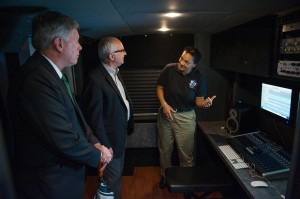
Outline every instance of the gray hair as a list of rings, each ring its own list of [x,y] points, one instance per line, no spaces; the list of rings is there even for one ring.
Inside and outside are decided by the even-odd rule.
[[[107,55],[113,51],[114,51],[116,47],[115,48],[114,41],[118,38],[112,37],[106,37],[104,38],[103,38],[99,41],[98,46],[98,55],[100,60],[105,62],[106,58],[107,60]]]
[[[48,11],[40,14],[34,17],[32,23],[32,42],[33,46],[36,50],[43,51],[47,49],[55,38],[63,38],[61,39],[66,40],[69,38],[70,34],[73,29],[79,29],[79,23],[74,20],[68,16],[62,14],[58,12],[50,11]]]

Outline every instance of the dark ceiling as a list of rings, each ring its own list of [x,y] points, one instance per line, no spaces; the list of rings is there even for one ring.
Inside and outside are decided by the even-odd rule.
[[[170,29],[168,33],[212,34],[266,15],[276,13],[283,10],[292,8],[300,4],[298,0],[61,0],[57,1],[53,0],[1,0],[0,5],[1,12],[8,12],[13,15],[31,16],[36,13],[43,10],[52,10],[59,11],[70,16],[79,22],[81,29],[81,34],[93,39],[97,39],[107,35],[122,36],[159,33],[158,29],[164,26]],[[168,12],[177,12],[182,15],[177,18],[168,18],[164,15]]]

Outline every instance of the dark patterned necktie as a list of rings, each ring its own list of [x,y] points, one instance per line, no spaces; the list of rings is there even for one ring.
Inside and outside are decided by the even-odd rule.
[[[73,96],[70,88],[69,83],[65,75],[63,75],[62,78],[61,78],[68,92],[68,93],[74,103],[74,101]]]

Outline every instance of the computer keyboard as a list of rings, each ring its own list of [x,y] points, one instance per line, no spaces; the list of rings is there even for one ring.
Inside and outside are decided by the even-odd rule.
[[[249,168],[249,167],[239,155],[234,151],[230,145],[223,145],[218,147],[220,148],[220,149],[226,157],[230,162],[235,169]]]

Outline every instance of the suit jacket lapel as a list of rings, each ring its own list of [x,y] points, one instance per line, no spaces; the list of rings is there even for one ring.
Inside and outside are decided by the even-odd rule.
[[[44,56],[37,52],[36,51],[34,56],[40,61],[47,71],[53,75],[53,77],[57,80],[58,84],[65,92],[65,93],[68,97],[70,101],[72,101],[74,107],[83,123],[85,129],[89,128],[80,109],[76,101],[75,97],[74,96],[74,101],[71,99],[65,86],[61,79],[59,77],[57,73],[54,69],[52,65],[49,62]]]
[[[102,72],[109,83],[113,88],[122,102],[125,107],[126,107],[125,103],[124,102],[120,92],[115,82],[112,78],[111,76],[102,64],[100,64],[100,68],[101,72]],[[123,82],[121,82],[123,86],[124,88],[124,86]]]
[[[125,92],[126,98],[129,102],[130,106],[131,106],[131,101],[128,94],[127,89],[125,88],[123,80],[120,74],[120,71],[117,75],[119,79],[123,86]]]
[[[52,74],[51,75],[58,81],[56,82],[60,82],[59,85],[69,97],[72,102],[72,99],[71,99],[67,90],[63,82],[59,77],[57,73],[54,69],[53,67],[46,58],[39,53],[36,53],[37,56],[36,56],[40,61],[48,72]],[[76,103],[75,105],[73,101],[73,104],[76,108]]]

